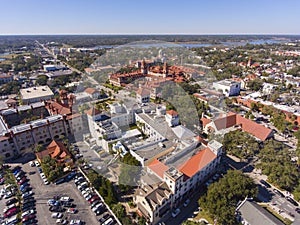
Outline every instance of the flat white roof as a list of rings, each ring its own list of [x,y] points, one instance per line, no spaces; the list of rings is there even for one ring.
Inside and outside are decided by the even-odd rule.
[[[53,92],[51,90],[48,86],[36,86],[38,87],[33,87],[22,89],[20,89],[20,93],[22,97],[23,100],[39,98],[54,96]]]

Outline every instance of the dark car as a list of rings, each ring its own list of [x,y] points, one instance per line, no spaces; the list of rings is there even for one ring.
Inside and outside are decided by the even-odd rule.
[[[17,200],[19,199],[13,198],[11,199],[6,202],[6,206],[13,204],[19,201]]]
[[[63,178],[58,179],[55,183],[57,185],[62,183],[66,180]]]
[[[33,214],[26,216],[23,218],[22,217],[22,222],[26,222],[27,221],[35,218],[37,216],[34,214]]]
[[[75,177],[77,173],[75,172],[71,172],[70,175],[69,173],[65,179],[66,182],[67,180],[67,182],[74,178]]]
[[[26,221],[21,224],[25,225],[32,225],[37,223],[37,221],[34,217],[34,219],[31,219]]]
[[[261,185],[262,184],[267,188],[271,188],[270,184],[268,183],[264,180],[260,180]]]
[[[64,210],[62,207],[58,206],[50,206],[49,209],[49,211],[54,212],[63,212]]]
[[[285,197],[283,193],[276,189],[274,189],[274,193],[280,196],[281,197]]]
[[[299,215],[300,213],[300,208],[296,208],[295,210]]]
[[[76,207],[75,204],[74,204],[70,202],[62,202],[62,205],[65,207],[72,208]]]
[[[36,201],[33,197],[31,198],[25,199],[23,200],[23,204],[34,202],[36,202]]]
[[[106,213],[108,214],[104,214],[99,220],[100,223],[104,223],[106,220],[110,218],[110,214]]]
[[[24,204],[23,203],[22,210],[22,211],[26,211],[31,209],[35,209],[35,203],[33,202],[29,202]]]
[[[299,206],[297,202],[293,199],[292,198],[287,196],[286,199],[295,206]]]

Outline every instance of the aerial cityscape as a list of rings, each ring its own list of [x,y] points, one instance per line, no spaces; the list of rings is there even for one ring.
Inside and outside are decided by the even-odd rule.
[[[250,2],[233,0],[225,1],[129,1],[41,1],[30,1],[1,2],[0,47],[0,225],[51,225],[58,224],[81,225],[205,225],[300,225],[300,60],[299,3],[267,0]]]

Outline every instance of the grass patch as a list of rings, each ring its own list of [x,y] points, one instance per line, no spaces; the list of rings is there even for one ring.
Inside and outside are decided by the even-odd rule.
[[[199,213],[194,219],[196,220],[194,221],[198,221],[202,218],[206,219],[210,224],[214,224],[214,221],[210,216],[207,211],[206,211],[202,209]]]

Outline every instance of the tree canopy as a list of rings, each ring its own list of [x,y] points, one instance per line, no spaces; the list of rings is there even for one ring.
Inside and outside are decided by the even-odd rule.
[[[207,193],[199,199],[199,204],[203,209],[207,211],[211,218],[217,219],[218,224],[222,224],[231,225],[237,224],[235,217],[235,210],[239,201],[243,200],[246,197],[256,197],[258,192],[258,188],[251,178],[248,177],[241,172],[236,170],[229,171],[223,178],[209,186]]]

